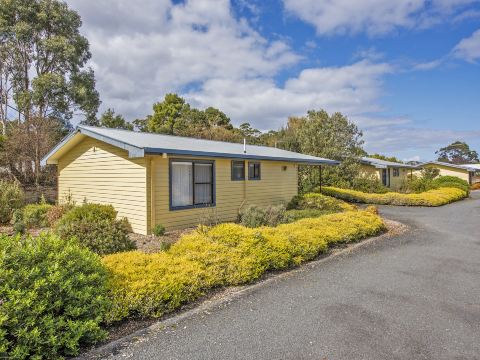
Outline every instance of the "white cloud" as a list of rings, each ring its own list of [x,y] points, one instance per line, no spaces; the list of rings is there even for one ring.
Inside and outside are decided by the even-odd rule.
[[[480,29],[473,33],[470,37],[463,39],[456,45],[452,52],[455,57],[463,59],[470,62],[474,62],[480,59]]]
[[[92,65],[95,71],[103,103],[109,107],[114,107],[129,117],[142,116],[149,112],[153,102],[161,99],[165,93],[174,91],[181,92],[183,88],[202,83],[211,79],[226,79],[237,80],[267,77],[272,77],[280,70],[297,62],[301,57],[294,53],[284,41],[268,41],[251,28],[244,19],[236,20],[231,11],[228,0],[217,1],[193,0],[182,4],[174,5],[167,1],[148,1],[139,6],[136,2],[119,0],[106,6],[104,2],[86,3],[82,0],[70,0],[69,4],[80,13],[84,21],[84,31],[90,42],[93,56]]]
[[[371,35],[383,34],[398,28],[428,27],[441,21],[457,10],[462,9],[467,5],[478,2],[475,0],[347,0],[283,0],[286,10],[291,13],[314,26],[319,34],[351,34],[365,31]]]
[[[199,106],[213,105],[223,109],[234,118],[244,121],[249,121],[262,129],[277,128],[284,124],[288,115],[304,115],[307,110],[324,108],[330,111],[340,111],[357,118],[360,122],[367,118],[359,115],[369,112],[374,112],[382,110],[377,103],[382,87],[382,76],[392,71],[390,65],[383,63],[377,64],[362,60],[354,64],[341,67],[331,67],[304,69],[300,73],[298,77],[288,79],[282,87],[277,86],[272,79],[251,79],[240,82],[230,79],[213,79],[206,81],[201,89],[188,93],[186,97]]]

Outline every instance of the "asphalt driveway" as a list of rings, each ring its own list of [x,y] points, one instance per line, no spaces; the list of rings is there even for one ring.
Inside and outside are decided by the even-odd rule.
[[[171,326],[151,332],[112,357],[142,359],[364,359],[480,359],[480,192],[475,192],[470,199],[439,208],[417,208],[381,207],[381,213],[386,217],[406,223],[411,227],[406,233],[364,246],[344,256],[337,257],[278,278],[221,306],[186,318]]]

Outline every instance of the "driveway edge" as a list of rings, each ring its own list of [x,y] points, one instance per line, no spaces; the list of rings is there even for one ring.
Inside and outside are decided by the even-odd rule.
[[[384,218],[388,231],[378,236],[367,238],[358,242],[352,243],[343,248],[334,249],[325,254],[321,255],[316,259],[303,264],[296,268],[276,273],[267,274],[264,278],[252,284],[227,288],[193,305],[195,307],[181,310],[172,316],[154,323],[142,329],[137,330],[130,334],[105,344],[97,348],[94,348],[76,357],[77,360],[84,360],[104,358],[110,355],[114,355],[134,344],[140,342],[149,334],[177,324],[183,320],[215,308],[258,290],[273,282],[303,271],[308,270],[341,256],[345,256],[361,248],[365,247],[382,240],[403,234],[409,230],[409,226],[402,223]]]

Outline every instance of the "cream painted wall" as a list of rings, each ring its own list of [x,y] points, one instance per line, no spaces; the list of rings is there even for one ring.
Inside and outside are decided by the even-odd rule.
[[[469,172],[466,170],[441,165],[433,164],[428,164],[423,167],[434,168],[438,168],[440,171],[440,176],[455,176],[468,182],[469,182]]]

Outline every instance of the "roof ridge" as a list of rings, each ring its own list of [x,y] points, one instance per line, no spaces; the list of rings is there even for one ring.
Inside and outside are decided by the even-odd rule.
[[[136,131],[124,129],[113,128],[103,127],[84,125],[78,125],[77,128],[81,127],[87,130],[92,129],[99,129],[113,131],[121,131],[130,133],[151,135],[158,136],[163,136],[167,137],[184,139],[200,141],[205,141],[215,143],[221,143],[238,145],[243,146],[243,143],[232,142],[226,141],[207,139],[192,137],[176,135],[156,133],[140,131]],[[264,148],[274,149],[283,151],[297,154],[297,152],[292,151],[279,148],[271,146],[263,145],[250,144],[249,145],[247,141],[247,145],[251,147]],[[302,154],[303,155],[313,156],[314,155]]]

